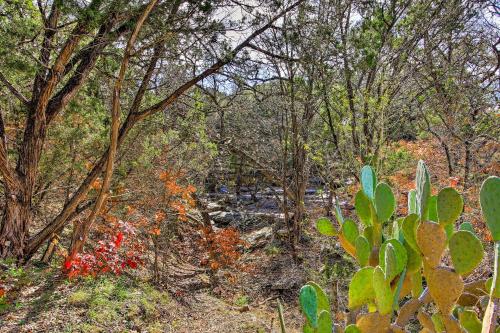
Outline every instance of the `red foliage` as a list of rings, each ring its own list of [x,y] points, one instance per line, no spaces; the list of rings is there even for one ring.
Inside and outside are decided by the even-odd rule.
[[[80,253],[72,258],[67,257],[63,265],[63,269],[67,274],[70,279],[80,276],[94,276],[106,273],[112,273],[118,275],[128,268],[135,269],[143,263],[142,252],[142,245],[138,240],[136,236],[136,228],[128,222],[118,221],[115,234],[109,233],[105,234],[105,239],[98,242],[98,246],[93,251]]]

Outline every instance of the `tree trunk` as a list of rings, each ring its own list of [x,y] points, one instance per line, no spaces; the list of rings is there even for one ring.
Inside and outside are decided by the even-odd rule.
[[[19,260],[24,256],[24,249],[29,237],[29,225],[31,221],[31,215],[29,202],[26,202],[12,194],[6,194],[6,202],[3,214],[2,224],[0,232],[0,257],[5,258],[10,257],[14,257]]]

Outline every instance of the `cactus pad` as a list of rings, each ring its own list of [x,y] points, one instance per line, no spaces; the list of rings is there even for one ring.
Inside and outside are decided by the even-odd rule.
[[[381,267],[377,266],[374,270],[373,275],[373,287],[375,294],[375,299],[378,311],[382,315],[391,313],[393,304],[393,293],[391,289],[390,282],[386,280],[385,275]]]
[[[319,218],[316,222],[316,228],[320,234],[327,236],[335,236],[339,234],[329,219],[325,217],[321,217],[323,218]]]
[[[356,252],[356,258],[358,262],[361,267],[368,265],[369,257],[370,257],[371,249],[370,245],[368,241],[364,236],[360,235],[361,236],[358,236],[355,242]]]
[[[454,223],[458,219],[462,212],[463,208],[463,201],[462,197],[453,187],[448,187],[441,190],[438,195],[437,200],[437,211],[439,223],[443,225]]]
[[[317,313],[318,305],[317,294],[313,286],[307,284],[301,288],[299,296],[299,301],[302,311],[306,317],[308,321],[313,328],[316,328],[318,324],[318,317]]]
[[[348,302],[348,306],[350,309],[354,309],[374,300],[375,294],[373,287],[373,274],[374,268],[369,266],[361,269],[355,273],[349,285]]]
[[[390,328],[390,315],[383,315],[377,312],[372,312],[374,313],[369,313],[359,316],[356,322],[356,326],[360,329],[361,332],[366,333],[385,333],[389,332]]]
[[[500,241],[500,177],[492,176],[484,181],[481,188],[480,193],[480,202],[483,216],[488,227],[491,233],[493,240]]]
[[[395,207],[395,198],[393,193],[391,189],[387,184],[382,182],[377,185],[375,192],[375,206],[378,219],[380,222],[384,222],[388,220],[392,215],[394,211]]]
[[[333,328],[333,324],[331,316],[329,311],[323,310],[319,313],[318,320],[318,327],[316,331],[318,333],[328,333],[332,332]]]
[[[405,217],[402,224],[402,230],[405,240],[415,251],[419,251],[419,248],[416,241],[416,233],[419,222],[419,220],[418,215],[414,214],[412,214]]]
[[[369,199],[374,200],[375,194],[375,190],[377,182],[377,179],[374,171],[372,167],[367,165],[366,165],[362,168],[361,173],[361,182],[362,188],[364,192]]]
[[[372,204],[368,197],[366,195],[362,190],[359,190],[356,195],[355,198],[355,208],[357,215],[361,222],[367,226],[370,226],[372,223]]]
[[[464,284],[460,275],[446,267],[439,267],[432,270],[428,271],[426,278],[428,283],[430,293],[432,297],[442,314],[447,315],[451,314],[456,302],[462,293],[464,288]]]
[[[443,228],[437,223],[427,221],[421,222],[417,229],[417,235],[416,240],[421,253],[423,254],[424,260],[431,268],[438,266],[440,262],[443,253],[446,246],[446,234]]]
[[[449,248],[454,268],[455,268],[456,272],[462,275],[472,272],[480,263],[483,257],[484,250],[481,241],[471,232],[462,230],[453,234],[449,242]]]
[[[380,248],[379,255],[379,264],[386,274],[386,278],[390,281],[399,274],[401,273],[406,266],[407,262],[407,253],[405,248],[398,240],[394,239],[390,239],[382,244]]]

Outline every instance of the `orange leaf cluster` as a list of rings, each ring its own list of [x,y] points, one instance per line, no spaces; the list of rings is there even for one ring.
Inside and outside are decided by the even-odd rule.
[[[240,237],[239,233],[236,229],[231,227],[222,229],[215,232],[210,227],[205,227],[201,229],[205,237],[202,240],[202,245],[207,249],[208,257],[202,261],[201,265],[208,265],[212,271],[216,271],[221,268],[232,266],[241,256],[240,248],[246,244]]]

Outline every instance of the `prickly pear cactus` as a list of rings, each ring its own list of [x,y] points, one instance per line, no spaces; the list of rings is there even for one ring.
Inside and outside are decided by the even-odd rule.
[[[355,195],[354,202],[357,219],[345,219],[338,204],[335,210],[336,222],[323,217],[317,221],[317,230],[323,235],[337,238],[344,250],[355,258],[360,267],[350,281],[348,295],[348,306],[351,311],[367,309],[368,313],[358,315],[356,321],[345,326],[344,332],[360,333],[385,332],[405,332],[406,326],[413,317],[421,323],[421,332],[436,332],[495,333],[497,318],[499,312],[500,286],[499,268],[500,236],[500,177],[490,177],[483,183],[480,194],[482,214],[495,242],[495,264],[493,277],[487,281],[471,281],[470,276],[483,260],[484,250],[482,242],[475,234],[471,224],[463,221],[457,231],[456,225],[459,221],[464,205],[462,197],[453,187],[442,188],[435,197],[431,193],[430,174],[424,162],[419,160],[416,173],[416,189],[408,192],[408,216],[394,217],[396,199],[390,186],[383,182],[377,182],[377,176],[370,166],[363,167],[360,174],[361,188]],[[308,283],[301,291],[300,302],[306,321],[304,332],[331,332],[332,325],[328,300],[323,290],[313,283]],[[451,265],[444,265],[443,258],[449,255]],[[392,226],[390,235],[382,233],[388,225]],[[433,302],[431,307],[423,306]],[[482,320],[477,314],[484,314]]]

